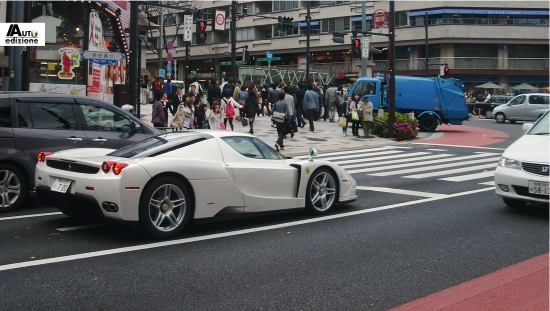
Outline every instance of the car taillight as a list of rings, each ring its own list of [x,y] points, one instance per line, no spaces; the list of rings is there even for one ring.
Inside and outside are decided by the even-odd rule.
[[[111,169],[112,167],[112,170],[115,175],[119,175],[121,173],[122,169],[128,166],[128,164],[111,161],[104,161],[101,167],[104,173],[108,173]]]
[[[45,162],[45,157],[49,156],[53,154],[53,152],[39,152],[37,156],[37,157],[38,162]]]

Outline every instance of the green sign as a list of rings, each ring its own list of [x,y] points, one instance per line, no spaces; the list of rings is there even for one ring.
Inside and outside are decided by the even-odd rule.
[[[192,75],[196,75],[197,73],[198,72],[194,70],[192,71],[191,72]]]
[[[267,58],[257,58],[258,61],[263,61],[267,62],[268,61]],[[272,60],[273,61],[281,60],[281,57],[273,57]]]
[[[220,62],[221,67],[222,66],[226,65],[227,66],[231,65],[231,62]],[[237,66],[238,65],[243,65],[248,63],[244,61],[243,61],[236,61]]]

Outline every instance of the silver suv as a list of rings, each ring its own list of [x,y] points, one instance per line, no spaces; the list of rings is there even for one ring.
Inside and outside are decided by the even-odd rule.
[[[127,145],[161,133],[130,114],[113,105],[93,98],[60,94],[37,92],[0,92],[0,212],[10,211],[19,207],[34,188],[34,175],[38,152],[45,151],[53,152],[66,149],[79,148],[102,148],[117,149]]]
[[[542,93],[531,93],[529,94],[525,94],[519,95],[510,100],[508,103],[495,107],[492,113],[492,117],[499,123],[504,123],[507,119],[510,123],[514,123],[517,121],[535,121],[541,117],[545,112],[549,110],[549,100],[550,94]]]

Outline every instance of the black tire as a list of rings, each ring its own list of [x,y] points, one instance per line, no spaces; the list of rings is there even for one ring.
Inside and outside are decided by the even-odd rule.
[[[306,188],[306,210],[311,213],[317,215],[328,213],[338,203],[339,188],[338,179],[334,176],[333,172],[326,168],[319,168],[313,172]],[[324,184],[323,181],[326,176]]]
[[[514,124],[518,121],[515,120],[507,120],[512,124]]]
[[[162,177],[153,181],[145,188],[140,200],[139,213],[139,220],[142,227],[146,233],[155,238],[162,239],[171,238],[178,235],[184,229],[192,214],[192,199],[187,188],[183,182],[173,177]],[[151,201],[158,201],[158,211]],[[170,191],[168,198],[163,194],[166,190]],[[182,206],[177,207],[178,201],[181,201]]]
[[[28,192],[28,186],[23,174],[19,169],[12,165],[8,164],[0,164],[0,212],[5,212],[12,211],[19,208],[26,199]]]
[[[495,115],[495,121],[498,123],[504,123],[506,121],[506,117],[505,117],[504,113],[500,112]]]
[[[486,110],[485,113],[485,118],[487,119],[491,119],[492,117],[492,110]]]
[[[524,207],[527,203],[527,201],[517,200],[518,199],[503,198],[504,203],[509,207],[512,208],[520,208]]]
[[[419,125],[420,131],[425,132],[434,132],[436,129],[438,125],[438,120],[434,115],[430,114],[426,114],[421,117],[419,121]]]

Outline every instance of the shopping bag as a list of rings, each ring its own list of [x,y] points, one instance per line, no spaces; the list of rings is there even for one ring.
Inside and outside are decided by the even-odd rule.
[[[343,117],[343,116],[339,118],[338,126],[339,125],[341,127],[346,127],[347,125],[347,121],[346,117]]]
[[[226,130],[225,124],[223,122],[219,122],[219,129],[222,130]]]
[[[352,113],[352,118],[351,116],[352,121],[359,121],[359,116],[356,110],[353,110]]]
[[[248,119],[243,117],[241,120],[243,128],[244,127],[248,126]]]

